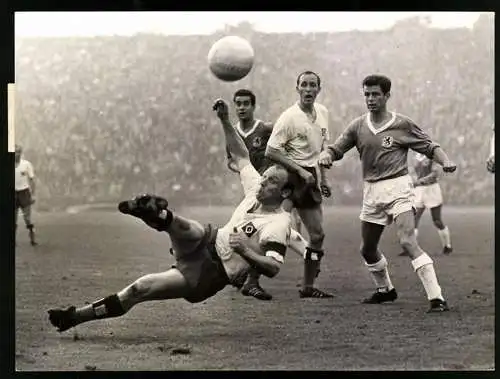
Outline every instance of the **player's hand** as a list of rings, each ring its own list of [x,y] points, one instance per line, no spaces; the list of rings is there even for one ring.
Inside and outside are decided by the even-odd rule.
[[[320,187],[322,195],[327,198],[331,197],[332,193],[331,191],[331,187],[327,181],[325,180],[324,180],[320,183]]]
[[[321,151],[319,159],[319,165],[324,167],[329,168],[332,166],[333,160],[328,150],[324,150],[322,151]]]
[[[229,159],[227,163],[227,166],[229,170],[233,172],[238,173],[240,172],[236,163],[233,159]]]
[[[304,169],[302,169],[299,174],[304,181],[306,185],[306,186],[310,186],[314,185],[316,180],[315,179],[313,174],[308,171]]]
[[[31,197],[31,205],[35,204],[36,200],[35,196],[32,194]]]
[[[457,167],[458,166],[454,163],[450,161],[445,161],[443,165],[443,171],[447,173],[452,173],[456,171]]]
[[[233,229],[233,234],[232,232],[229,236],[229,245],[237,254],[241,254],[244,250],[244,240],[248,237],[244,236],[241,232],[240,234],[235,226]]]
[[[487,170],[491,173],[495,173],[495,156],[493,155],[489,157],[486,163]]]
[[[212,109],[217,113],[217,117],[222,120],[228,119],[229,115],[229,109],[228,105],[224,100],[219,98],[214,103]]]

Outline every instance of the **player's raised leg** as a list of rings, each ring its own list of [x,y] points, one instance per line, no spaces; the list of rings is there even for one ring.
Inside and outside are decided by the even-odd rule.
[[[323,228],[323,213],[320,203],[310,207],[298,208],[297,210],[304,225],[309,235],[309,243],[304,253],[304,271],[302,287],[299,293],[301,297],[305,298],[309,297],[320,298],[331,298],[333,295],[320,290],[314,287],[315,281],[320,272],[320,264],[324,254],[323,247],[323,243],[325,236]]]
[[[409,256],[412,260],[412,265],[424,287],[427,297],[430,302],[430,312],[441,312],[449,309],[442,293],[435,271],[433,261],[427,253],[421,249],[417,242],[414,231],[415,223],[414,214],[412,210],[408,210],[396,215],[394,220],[397,230],[398,238],[403,249],[408,252]]]
[[[360,250],[366,266],[376,286],[376,292],[370,297],[363,300],[363,303],[370,304],[378,304],[389,301],[393,301],[397,299],[397,293],[391,281],[388,270],[388,264],[386,258],[378,248],[379,241],[386,225],[361,220],[362,245]]]
[[[451,241],[451,238],[449,229],[444,223],[442,219],[442,204],[437,206],[430,209],[433,223],[437,229],[443,248],[443,254],[447,255],[453,252]]]
[[[189,259],[194,262],[196,258],[195,253],[205,239],[206,231],[204,227],[196,221],[187,219],[173,214],[168,208],[168,201],[160,197],[149,195],[143,195],[128,201],[119,203],[119,210],[123,213],[137,217],[153,228],[159,231],[166,231],[170,236],[176,260],[179,264],[179,268],[173,268],[165,272],[145,275],[120,291],[87,305],[77,308],[73,306],[66,309],[49,309],[49,320],[60,331],[64,331],[81,323],[93,320],[120,316],[126,313],[135,305],[144,301],[161,300],[192,297],[192,290],[196,286],[189,282],[191,278],[185,276],[181,269],[181,263],[188,255],[193,254],[193,259]],[[195,276],[199,274],[200,265],[194,265],[196,270],[191,269],[187,271]]]

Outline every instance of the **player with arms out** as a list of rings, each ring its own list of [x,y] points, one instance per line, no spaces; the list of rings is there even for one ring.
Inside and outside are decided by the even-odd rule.
[[[487,160],[487,170],[491,173],[495,174],[495,129],[493,124],[493,131],[490,142],[490,154]]]
[[[415,179],[413,180],[415,200],[414,203],[415,209],[415,236],[418,237],[418,228],[420,220],[426,208],[430,210],[433,223],[437,229],[443,248],[443,254],[447,255],[453,253],[449,228],[444,223],[442,219],[442,214],[443,198],[441,188],[439,182],[442,172],[441,167],[435,162],[422,154],[416,154],[415,163],[413,167],[415,172]],[[408,256],[408,251],[402,251],[399,256]]]
[[[229,284],[240,287],[245,280],[250,267],[269,277],[274,277],[280,270],[290,235],[291,227],[290,213],[283,210],[282,206],[293,190],[289,187],[287,170],[276,166],[271,166],[260,176],[250,163],[248,152],[242,140],[228,122],[223,127],[227,144],[239,172],[245,196],[226,225],[218,230],[209,225],[203,226],[199,222],[181,217],[170,210],[166,199],[151,195],[143,195],[119,204],[120,212],[137,217],[156,230],[168,233],[171,239],[176,265],[167,271],[143,276],[120,291],[87,305],[77,308],[73,306],[66,309],[52,309],[48,311],[50,322],[61,332],[87,321],[122,316],[137,304],[147,301],[183,298],[192,303],[198,303],[212,296]]]
[[[35,202],[35,191],[36,187],[34,170],[31,162],[22,157],[22,148],[20,145],[16,145],[15,150],[15,228],[17,232],[17,221],[19,209],[21,209],[26,227],[28,229],[29,233],[30,242],[32,246],[36,246],[35,232],[34,225],[31,218],[32,212],[32,206]]]
[[[432,259],[418,244],[414,231],[415,225],[413,195],[411,179],[408,173],[408,151],[411,149],[424,155],[441,165],[445,172],[455,172],[456,166],[437,143],[432,142],[428,135],[424,132],[408,117],[387,110],[387,102],[390,97],[391,83],[390,79],[381,75],[370,75],[363,80],[362,85],[368,112],[352,121],[334,143],[321,153],[320,164],[330,168],[333,161],[341,160],[345,154],[355,146],[361,158],[364,183],[362,211],[360,215],[362,239],[361,253],[377,288],[376,292],[362,302],[372,304],[378,304],[397,299],[397,294],[389,276],[387,259],[378,248],[379,241],[385,226],[394,221],[401,246],[410,256],[413,268],[421,281],[430,302],[429,312],[440,312],[449,310],[436,276]]]
[[[256,170],[261,174],[274,163],[265,157],[266,146],[273,129],[272,123],[268,123],[255,119],[254,115],[256,104],[256,96],[252,91],[245,89],[240,89],[233,94],[233,103],[239,120],[234,127],[237,132],[243,140],[248,150],[251,163]],[[260,286],[259,280],[260,274],[254,270],[250,270],[247,281],[241,291],[244,296],[252,296],[260,300],[271,300],[272,296]],[[291,211],[292,217],[292,228],[298,233],[293,233],[290,243],[292,244],[298,243],[300,247],[305,244],[305,240],[300,234],[300,220],[295,209]],[[236,163],[232,158],[227,147],[228,168],[234,172],[238,172]],[[227,117],[227,111],[217,113],[222,116]],[[220,103],[219,106],[227,107],[226,103]],[[221,122],[228,122],[224,118]]]
[[[306,71],[299,74],[296,80],[296,90],[299,95],[299,101],[282,113],[275,124],[266,149],[266,157],[273,161],[282,165],[290,172],[294,190],[292,200],[309,235],[309,243],[304,255],[304,271],[302,288],[299,292],[300,298],[330,298],[334,296],[314,287],[315,280],[320,272],[320,262],[324,254],[323,247],[324,233],[323,224],[322,195],[329,197],[332,191],[326,179],[325,170],[317,164],[320,154],[329,135],[328,128],[328,113],[327,108],[315,101],[321,89],[321,80],[318,74],[311,71]]]

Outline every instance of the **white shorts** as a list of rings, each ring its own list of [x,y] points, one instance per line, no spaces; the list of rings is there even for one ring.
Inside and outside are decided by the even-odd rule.
[[[439,183],[435,183],[430,185],[424,186],[418,186],[414,188],[415,200],[415,208],[433,208],[442,205],[443,199],[441,189]]]
[[[361,213],[359,217],[362,221],[383,225],[389,225],[395,217],[402,213],[413,210],[414,206],[414,198],[413,185],[409,175],[399,177],[371,183],[369,182],[364,182],[363,197],[363,203]]]

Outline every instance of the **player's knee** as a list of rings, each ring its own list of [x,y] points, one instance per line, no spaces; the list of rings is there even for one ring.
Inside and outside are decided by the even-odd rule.
[[[443,229],[444,228],[444,224],[442,220],[439,218],[434,218],[432,219],[434,226],[435,224],[435,227],[439,229]]]
[[[134,299],[139,300],[146,297],[150,292],[153,286],[153,279],[151,275],[145,275],[134,282],[130,287],[130,296]]]
[[[311,245],[318,246],[322,246],[325,236],[325,234],[323,230],[318,228],[318,229],[310,233],[310,241]]]
[[[412,231],[405,232],[407,231],[400,233],[399,240],[401,247],[406,251],[413,251],[417,246],[416,238],[415,237]]]
[[[375,244],[366,243],[362,242],[360,248],[360,252],[363,257],[365,260],[369,260],[377,254],[377,245]]]

